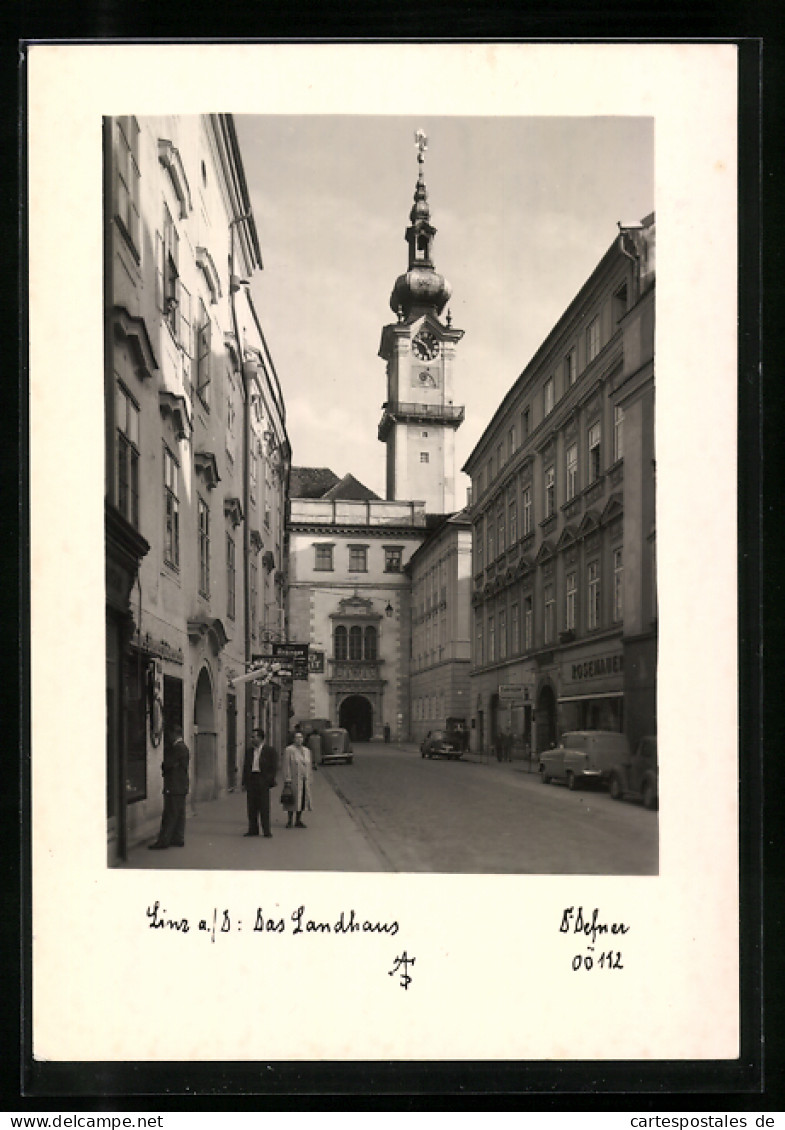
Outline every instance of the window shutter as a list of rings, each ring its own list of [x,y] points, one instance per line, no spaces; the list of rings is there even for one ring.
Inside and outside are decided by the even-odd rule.
[[[178,339],[186,355],[192,359],[193,355],[193,347],[191,337],[191,294],[178,278],[178,328],[179,332]]]
[[[156,253],[155,257],[156,271],[156,290],[155,295],[157,308],[162,314],[164,311],[164,243],[163,238],[160,232],[156,231],[155,235],[156,245]]]

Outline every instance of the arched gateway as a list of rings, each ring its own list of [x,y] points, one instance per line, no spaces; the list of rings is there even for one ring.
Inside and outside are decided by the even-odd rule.
[[[353,741],[369,741],[373,735],[373,713],[371,705],[367,698],[361,695],[350,695],[341,702],[339,713],[339,725],[347,730]]]

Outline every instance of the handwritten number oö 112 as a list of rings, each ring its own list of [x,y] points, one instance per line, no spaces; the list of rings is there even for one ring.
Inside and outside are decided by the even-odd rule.
[[[583,969],[590,972],[595,967],[615,970],[624,968],[621,960],[622,956],[620,951],[608,951],[603,953],[596,958],[589,954],[584,955],[576,954],[572,960],[572,970],[577,971]]]

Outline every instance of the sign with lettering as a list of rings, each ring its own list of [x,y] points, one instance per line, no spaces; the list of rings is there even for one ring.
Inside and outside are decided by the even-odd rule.
[[[307,680],[309,671],[309,644],[272,642],[272,656],[279,661],[285,661],[292,667],[294,679]]]
[[[324,651],[320,650],[316,650],[311,648],[308,654],[308,669],[310,674],[320,674],[324,672]]]
[[[523,701],[525,697],[525,689],[523,684],[504,684],[498,686],[498,696],[500,702],[514,702]]]
[[[598,656],[575,662],[568,662],[563,665],[563,676],[565,681],[581,684],[590,683],[594,680],[603,679],[622,675],[624,670],[623,653],[619,652],[603,656]]]

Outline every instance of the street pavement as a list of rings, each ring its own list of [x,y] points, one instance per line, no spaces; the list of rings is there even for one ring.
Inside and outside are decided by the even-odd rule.
[[[247,870],[389,871],[439,873],[615,874],[656,874],[658,870],[658,815],[632,803],[612,801],[605,790],[590,788],[573,792],[556,785],[543,785],[525,762],[502,763],[469,753],[459,760],[423,759],[415,744],[355,743],[354,765],[323,765],[314,776],[313,811],[305,815],[307,830],[285,829],[285,814],[278,801],[280,786],[271,792],[273,838],[246,838],[245,795],[241,790],[198,805],[195,815],[188,814],[185,847],[149,853],[145,844],[132,848],[123,867]]]

